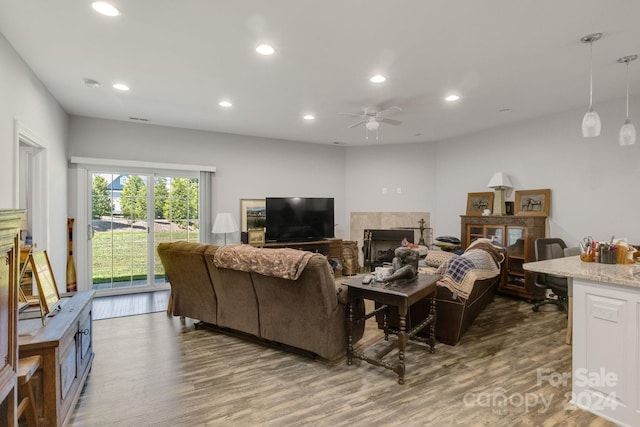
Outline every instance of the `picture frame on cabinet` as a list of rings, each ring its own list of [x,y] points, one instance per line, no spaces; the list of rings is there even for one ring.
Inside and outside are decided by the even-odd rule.
[[[264,234],[264,228],[266,225],[266,203],[265,199],[241,199],[240,202],[241,239],[243,243],[249,243],[249,239],[248,232],[251,230],[262,230]]]
[[[469,216],[482,216],[485,209],[492,209],[493,205],[494,193],[492,192],[476,192],[472,193],[468,193],[466,215]]]
[[[29,255],[32,266],[33,276],[37,285],[40,301],[40,305],[43,316],[45,316],[53,311],[59,303],[60,297],[47,252],[44,249],[43,251],[33,252]]]
[[[241,199],[241,231],[245,232],[256,229],[264,229],[266,222],[266,203],[265,199]]]
[[[254,230],[249,230],[248,233],[248,243],[251,244],[257,245],[264,244],[265,242],[265,233],[263,229],[258,229]]]
[[[515,215],[526,216],[549,216],[550,208],[550,189],[539,189],[535,190],[521,190],[515,192]]]
[[[514,202],[512,201],[506,201],[505,204],[505,214],[509,216],[515,215],[514,214]]]

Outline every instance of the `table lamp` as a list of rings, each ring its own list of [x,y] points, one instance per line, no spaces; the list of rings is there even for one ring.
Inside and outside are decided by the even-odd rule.
[[[215,219],[212,231],[212,233],[217,234],[224,234],[225,238],[225,246],[227,234],[235,232],[239,230],[238,226],[232,214],[230,213],[218,213]]]
[[[498,215],[500,216],[505,215],[505,188],[513,188],[512,184],[508,176],[502,172],[497,172],[493,174],[493,175],[488,184],[488,187],[494,189],[494,194],[493,215]]]

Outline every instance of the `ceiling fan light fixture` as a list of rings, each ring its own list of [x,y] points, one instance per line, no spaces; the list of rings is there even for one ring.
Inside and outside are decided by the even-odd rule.
[[[224,100],[219,102],[219,106],[226,108],[228,108],[232,106],[233,104],[231,102]]]
[[[311,114],[306,114],[308,115],[304,115],[303,118],[308,121],[314,120],[315,118],[315,116]]]
[[[381,83],[385,81],[386,79],[387,78],[382,75],[378,74],[370,78],[370,81],[374,83]]]
[[[450,102],[454,102],[459,100],[460,98],[460,96],[456,94],[451,94],[445,97],[445,101]]]
[[[366,128],[370,131],[374,131],[378,129],[380,125],[380,123],[374,119],[371,119],[365,124]]]

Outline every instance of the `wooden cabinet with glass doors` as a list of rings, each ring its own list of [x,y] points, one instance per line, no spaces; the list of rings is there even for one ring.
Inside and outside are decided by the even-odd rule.
[[[507,257],[505,267],[507,273],[503,274],[499,290],[502,293],[532,301],[544,298],[544,289],[535,286],[535,273],[523,270],[522,264],[535,261],[534,241],[545,236],[546,217],[540,216],[461,216],[461,238],[462,248],[466,249],[470,243],[479,238],[492,238],[507,248]]]

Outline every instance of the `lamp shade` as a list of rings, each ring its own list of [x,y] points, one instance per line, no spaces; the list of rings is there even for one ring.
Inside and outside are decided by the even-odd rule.
[[[636,140],[636,131],[635,126],[631,123],[629,119],[627,118],[624,123],[619,132],[619,145],[624,146],[633,145]]]
[[[512,188],[513,186],[508,175],[507,175],[502,172],[497,172],[493,174],[493,175],[488,184],[488,188]]]
[[[212,231],[212,233],[217,234],[230,233],[235,232],[239,230],[238,226],[232,214],[230,213],[218,213],[215,219]]]
[[[601,132],[601,120],[599,114],[590,107],[586,114],[584,115],[582,123],[582,129],[583,137],[587,138],[599,136]]]

